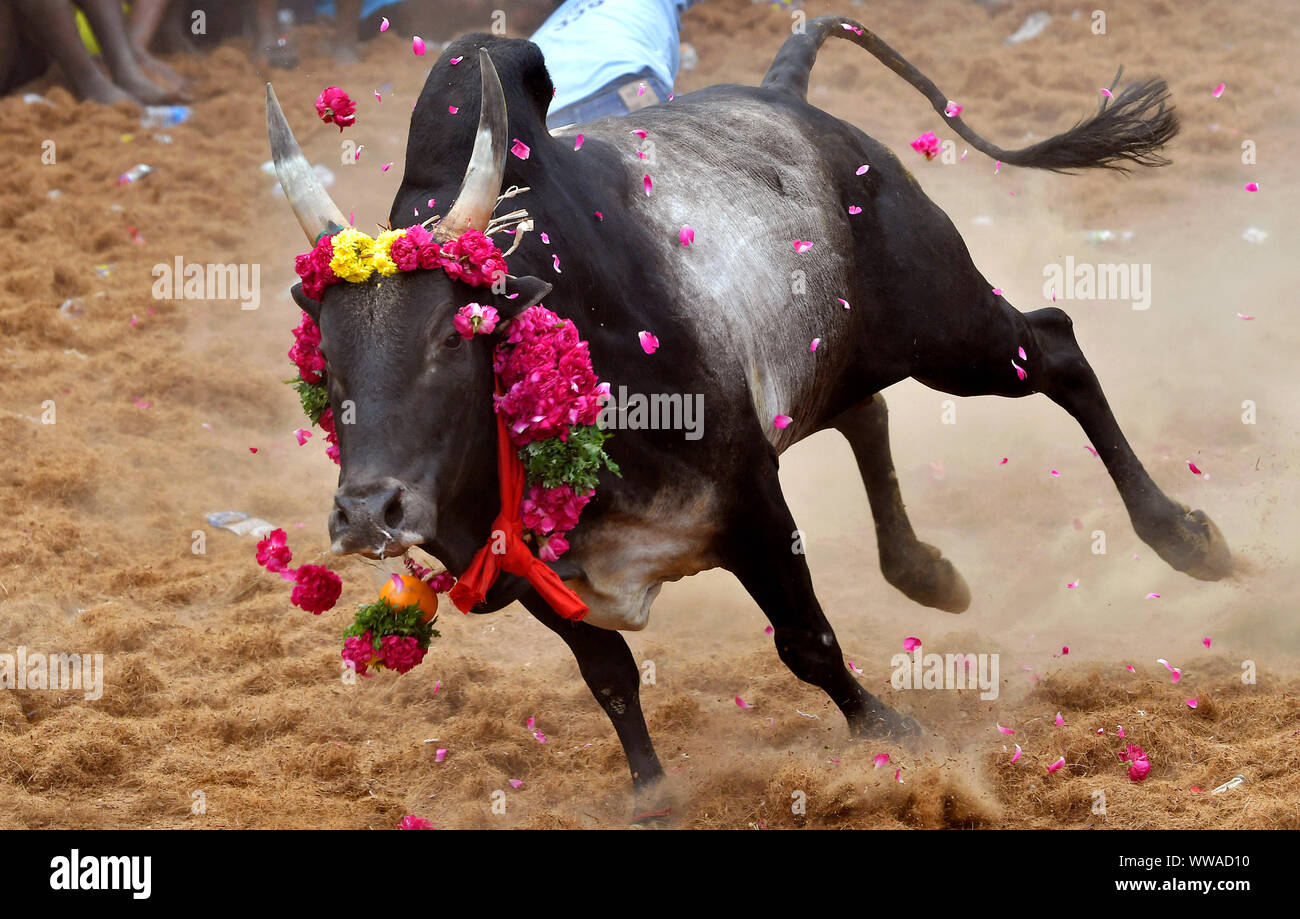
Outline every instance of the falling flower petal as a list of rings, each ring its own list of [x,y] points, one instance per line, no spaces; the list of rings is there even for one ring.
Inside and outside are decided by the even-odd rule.
[[[1002,164],[1000,160],[996,160],[995,165],[994,174],[997,175],[1000,171],[1001,166]]]
[[[686,247],[693,243],[695,238],[695,233],[692,227],[688,225],[682,225],[679,236],[682,247]]]
[[[530,153],[530,147],[517,138],[514,138],[510,150],[513,155],[522,160],[528,160]]]
[[[1003,292],[1001,288],[992,288],[992,293],[996,296],[1001,296]]]
[[[313,436],[312,432],[306,429],[300,428],[293,431],[299,446],[305,444],[307,440]]]
[[[901,768],[897,768],[895,774],[895,781],[900,784],[903,784],[903,780],[901,778]]]
[[[389,29],[390,25],[389,20],[385,17],[383,17],[379,29],[380,32],[385,32]]]
[[[651,194],[653,186],[651,178],[647,173],[643,178],[643,185],[645,193],[647,196]]]
[[[1258,183],[1250,182],[1245,185],[1245,190],[1248,192],[1255,192],[1259,191],[1259,187]]]
[[[1055,469],[1050,469],[1050,475],[1054,477],[1061,477],[1061,473]]]
[[[864,164],[857,169],[855,174],[859,176],[863,175],[868,172],[869,168],[869,164]]]
[[[533,731],[535,728],[535,718],[531,716],[526,719],[526,726],[528,730]]]
[[[847,212],[851,215],[855,215],[861,213],[862,209],[856,205],[850,205]]]
[[[1067,589],[1073,589],[1078,587],[1080,581],[1076,580],[1066,584]]]
[[[801,253],[807,251],[812,247],[813,243],[809,241],[801,240],[794,240],[792,244],[796,253]]]
[[[770,624],[764,628],[764,633],[770,635],[774,633],[774,629]]]
[[[448,105],[448,112],[453,115],[458,112],[458,107],[454,105]]]
[[[851,309],[850,305],[848,301],[842,298],[837,298],[838,302],[842,305],[845,310],[849,310]]]
[[[594,211],[594,215],[598,221],[603,221],[603,214],[599,211]]]
[[[889,763],[890,759],[889,754],[885,753],[880,753],[873,756],[874,768],[880,768]]]
[[[748,709],[752,706],[744,700],[741,696],[736,696],[734,700],[737,706],[743,709]]]
[[[574,149],[576,151],[581,149],[585,140],[585,135],[582,133],[578,133],[575,138]]]
[[[1053,773],[1062,768],[1065,764],[1065,758],[1062,756],[1055,762],[1047,767],[1048,773]]]
[[[412,44],[413,51],[416,56],[423,56],[426,51],[426,45],[423,39],[418,36],[414,36]]]
[[[1012,735],[1015,733],[1014,729],[1008,728],[1003,726],[999,723],[996,723],[997,730],[1005,735]]]
[[[810,352],[816,352],[821,341],[821,338],[814,338],[811,342],[809,348]]]
[[[446,748],[438,748],[435,753],[435,762],[440,763],[444,761],[448,752]]]
[[[1186,705],[1190,708],[1195,709],[1198,707],[1199,701],[1196,697],[1185,700]]]
[[[903,647],[904,651],[910,652],[914,650],[922,644],[921,638],[913,637],[906,637],[903,642]]]
[[[562,273],[562,272],[559,266],[559,258],[558,254],[553,254],[553,269],[558,273]]]
[[[1146,595],[1145,599],[1157,599],[1161,597],[1160,593],[1155,592],[1151,592]]]
[[[1158,659],[1157,662],[1165,666],[1167,670],[1171,673],[1173,683],[1178,683],[1181,678],[1181,669],[1173,667],[1166,659]]]
[[[1015,752],[1010,761],[1012,764],[1018,761],[1022,754],[1022,749],[1020,745],[1016,743],[1015,748]]]
[[[847,662],[849,668],[854,674],[859,675],[863,675],[864,671],[858,668],[854,664],[851,660]]]
[[[1058,726],[1065,726],[1065,721],[1062,716],[1062,715],[1058,710],[1054,723]]]
[[[1188,460],[1187,464],[1191,472],[1196,475],[1202,475],[1202,470],[1199,469],[1192,461]]]
[[[944,112],[947,117],[952,118],[960,115],[963,110],[963,106],[950,100],[946,104]]]
[[[1089,452],[1095,457],[1099,457],[1098,451],[1089,445],[1085,445],[1085,449]]]
[[[1023,360],[1027,360],[1027,354],[1022,345],[1018,349],[1018,356]]]
[[[257,447],[250,447],[248,448],[250,452],[250,453],[255,454],[259,451]]]
[[[999,465],[1003,465],[1007,464],[1009,458],[1005,457],[1004,456],[999,463]]]
[[[549,245],[550,241],[549,234],[545,232],[540,232],[540,239],[544,244]]]
[[[791,416],[780,414],[776,414],[773,419],[773,423],[777,428],[782,429],[786,428],[790,424],[792,420]]]
[[[1210,649],[1212,643],[1212,639],[1210,637],[1206,637],[1202,639],[1202,643],[1206,649]]]
[[[1220,82],[1212,92],[1212,96],[1215,98],[1219,98],[1222,96],[1227,84]]]
[[[635,129],[631,132],[641,139],[647,139],[647,132],[643,129]]]
[[[1126,736],[1124,729],[1122,725],[1117,725],[1117,736],[1122,739]]]
[[[638,333],[638,339],[643,350],[647,355],[654,354],[659,347],[659,341],[656,335],[648,331],[643,330]]]
[[[391,162],[385,164],[381,167],[381,171],[385,173],[392,167],[393,163]]]
[[[1027,372],[1013,360],[1011,360],[1012,365],[1016,372],[1019,380],[1024,381],[1027,377]]]
[[[534,738],[540,743],[547,743],[547,738],[545,734],[539,731],[534,731],[533,734]]]
[[[449,64],[452,66],[456,66],[458,64],[463,60],[463,56],[458,56],[449,60]]]
[[[1255,316],[1247,315],[1237,312],[1237,317],[1242,320],[1250,321],[1255,319]]]
[[[1100,93],[1104,96],[1109,99],[1114,99],[1113,93],[1109,89],[1105,88],[1101,88]]]
[[[517,789],[521,787],[523,783],[521,780],[515,779],[509,779],[508,782],[513,788]]]

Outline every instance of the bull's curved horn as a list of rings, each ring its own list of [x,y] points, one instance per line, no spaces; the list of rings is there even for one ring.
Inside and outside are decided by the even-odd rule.
[[[309,241],[314,244],[322,232],[334,233],[348,225],[340,210],[319,182],[311,166],[306,159],[290,128],[271,84],[268,81],[266,93],[267,132],[277,177],[295,214]]]
[[[471,227],[482,232],[488,227],[502,186],[507,148],[508,126],[505,97],[499,77],[487,51],[480,47],[479,56],[481,79],[481,112],[471,158],[455,202],[433,231],[436,238],[446,240],[459,235]]]

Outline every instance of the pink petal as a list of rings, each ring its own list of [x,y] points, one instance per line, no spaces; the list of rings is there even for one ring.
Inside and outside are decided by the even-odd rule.
[[[737,706],[743,709],[747,709],[751,708],[751,705],[743,700],[740,696],[736,696],[734,701]]]
[[[545,232],[540,232],[540,239],[544,244],[549,245],[550,241],[549,234]]]
[[[1130,672],[1136,673],[1135,667],[1131,665],[1125,665],[1126,669]]]
[[[647,196],[651,194],[653,186],[651,178],[647,173],[643,178],[643,185],[645,193]]]
[[[530,148],[520,140],[518,138],[514,138],[510,149],[512,154],[522,160],[527,160],[530,154]]]
[[[1001,288],[992,288],[992,293],[996,296],[1001,296],[1003,292]]]
[[[812,247],[813,243],[809,241],[799,240],[793,240],[793,247],[797,254],[807,251]]]
[[[585,140],[585,135],[581,133],[578,133],[575,138],[575,142],[574,147],[575,151],[580,150]]]
[[[444,761],[448,752],[446,748],[438,748],[435,753],[435,762],[440,763]]]
[[[774,629],[770,624],[764,628],[764,633],[770,635],[774,633]]]
[[[1063,756],[1055,762],[1047,767],[1047,770],[1049,774],[1057,771],[1065,765],[1065,760]]]
[[[1000,723],[996,723],[996,726],[999,731],[1000,732],[1005,735],[1012,735],[1016,732],[1013,729],[1002,726]]]
[[[864,175],[870,168],[868,164],[864,164],[856,170],[855,174],[859,176]]]
[[[1258,183],[1250,182],[1245,185],[1245,190],[1248,192],[1255,192],[1259,191],[1259,187]]]
[[[533,734],[534,738],[540,743],[547,743],[547,738],[545,734],[539,731],[534,731]]]
[[[308,439],[313,436],[312,432],[303,428],[299,428],[294,431],[295,436],[299,445],[305,444]]]
[[[838,302],[842,305],[845,310],[851,309],[850,305],[848,301],[842,298],[837,298]]]
[[[1181,669],[1172,667],[1166,659],[1158,659],[1158,662],[1165,666],[1167,670],[1171,673],[1173,683],[1178,683],[1181,678]]]
[[[810,352],[816,352],[821,341],[821,338],[814,338],[811,342],[809,348]]]
[[[559,259],[558,254],[553,254],[553,269],[558,273],[562,273],[562,272],[559,266]]]
[[[916,637],[905,637],[903,644],[904,651],[910,652],[921,646],[922,640]]]
[[[948,101],[944,111],[945,115],[950,118],[959,116],[964,107],[950,100]]]
[[[598,221],[603,221],[603,214],[599,211],[594,211],[594,215]]]
[[[1122,725],[1117,725],[1117,735],[1120,739],[1125,738],[1126,735]]]
[[[1065,726],[1065,721],[1060,712],[1058,712],[1055,719],[1054,723],[1058,726]]]
[[[439,680],[436,680],[433,688],[432,693],[435,693],[440,690],[441,684],[440,678]]]
[[[1018,349],[1018,356],[1023,360],[1027,360],[1027,354],[1021,345]]]
[[[889,763],[890,759],[889,755],[886,753],[880,753],[873,756],[874,768],[880,768]]]
[[[1109,89],[1105,88],[1101,88],[1100,91],[1102,95],[1109,99],[1113,99],[1113,93]]]
[[[448,112],[453,115],[458,112],[458,107],[454,105],[448,105]]]
[[[1095,457],[1099,457],[1098,451],[1089,445],[1085,445],[1085,449],[1089,452]]]
[[[1227,84],[1220,82],[1212,92],[1212,96],[1215,98],[1219,98],[1222,96]]]
[[[1050,475],[1054,477],[1060,477],[1061,473],[1055,469],[1050,469]]]
[[[449,65],[454,66],[458,65],[463,59],[463,56],[458,56],[449,60]]]
[[[897,768],[895,775],[895,781],[900,784],[903,784],[903,780],[901,778],[901,768]]]
[[[773,424],[779,429],[783,429],[787,427],[792,420],[791,416],[780,414],[776,414],[773,419]]]
[[[679,237],[682,246],[685,247],[694,242],[695,234],[693,228],[688,225],[683,225],[680,231]]]
[[[638,333],[638,338],[643,351],[648,355],[654,354],[659,347],[659,340],[653,333],[643,330]]]
[[[638,87],[637,94],[638,97],[645,96],[646,88],[644,83],[640,83]]]
[[[850,205],[847,212],[851,215],[855,215],[861,213],[862,209],[856,205]]]
[[[1191,472],[1196,475],[1202,475],[1202,472],[1192,461],[1188,460],[1187,464]]]
[[[1237,317],[1242,320],[1250,321],[1255,319],[1255,316],[1247,315],[1237,312]]]
[[[517,789],[521,787],[523,783],[521,780],[515,779],[509,779],[508,782],[513,788]]]
[[[1024,381],[1027,377],[1027,372],[1014,361],[1013,359],[1011,362],[1017,374],[1019,380]]]
[[[1000,160],[996,160],[995,165],[994,174],[997,175],[1000,171],[1001,165],[1002,165]]]
[[[1061,652],[1061,656],[1065,656],[1069,654],[1069,646],[1063,646]]]
[[[385,16],[382,20],[379,30],[380,32],[384,32],[388,30],[390,26],[389,20]]]
[[[1080,581],[1076,580],[1066,584],[1067,589],[1073,589],[1078,587]]]
[[[379,91],[373,91],[374,96],[377,101],[382,102],[382,97]]]
[[[857,675],[863,675],[864,671],[858,668],[854,664],[851,660],[847,662],[850,670]]]
[[[1160,594],[1155,592],[1151,592],[1146,595],[1145,599],[1156,599],[1160,598]]]
[[[1208,649],[1211,647],[1212,641],[1211,637],[1206,637],[1202,639],[1203,646]]]
[[[1010,761],[1012,764],[1018,761],[1022,754],[1022,749],[1020,745],[1016,743],[1015,748],[1015,752]]]
[[[426,45],[423,39],[418,36],[414,36],[412,43],[413,51],[416,56],[423,56],[426,51]]]
[[[526,726],[528,730],[533,731],[535,728],[535,718],[531,716],[526,719]]]
[[[1190,698],[1185,700],[1186,705],[1190,708],[1195,709],[1198,707],[1199,701],[1197,698]]]
[[[631,132],[641,139],[647,139],[647,132],[642,129],[635,129]]]
[[[1008,458],[1004,457],[999,463],[999,465],[1004,465],[1008,462]]]
[[[381,172],[387,173],[394,163],[390,162],[385,164],[381,168]]]

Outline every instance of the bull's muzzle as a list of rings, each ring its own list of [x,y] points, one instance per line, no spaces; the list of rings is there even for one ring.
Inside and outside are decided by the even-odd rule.
[[[361,486],[345,485],[336,492],[329,526],[333,553],[338,554],[359,554],[376,559],[401,555],[409,548],[423,541],[423,537],[414,527],[413,505],[418,504],[400,481],[387,479],[379,482]]]

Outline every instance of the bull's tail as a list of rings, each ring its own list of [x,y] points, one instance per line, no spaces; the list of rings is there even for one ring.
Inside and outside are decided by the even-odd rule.
[[[1179,125],[1170,103],[1166,81],[1158,78],[1129,86],[1112,97],[1103,96],[1098,112],[1063,133],[1019,150],[1005,150],[987,141],[966,125],[960,115],[943,120],[975,149],[1005,163],[1060,172],[1082,168],[1101,167],[1127,171],[1130,165],[1159,166],[1170,162],[1158,150],[1176,135]],[[783,91],[806,100],[810,72],[822,43],[830,36],[844,38],[865,49],[927,97],[936,111],[944,115],[949,98],[926,76],[860,23],[839,16],[824,16],[808,21],[805,32],[786,39],[763,80],[762,87]]]

